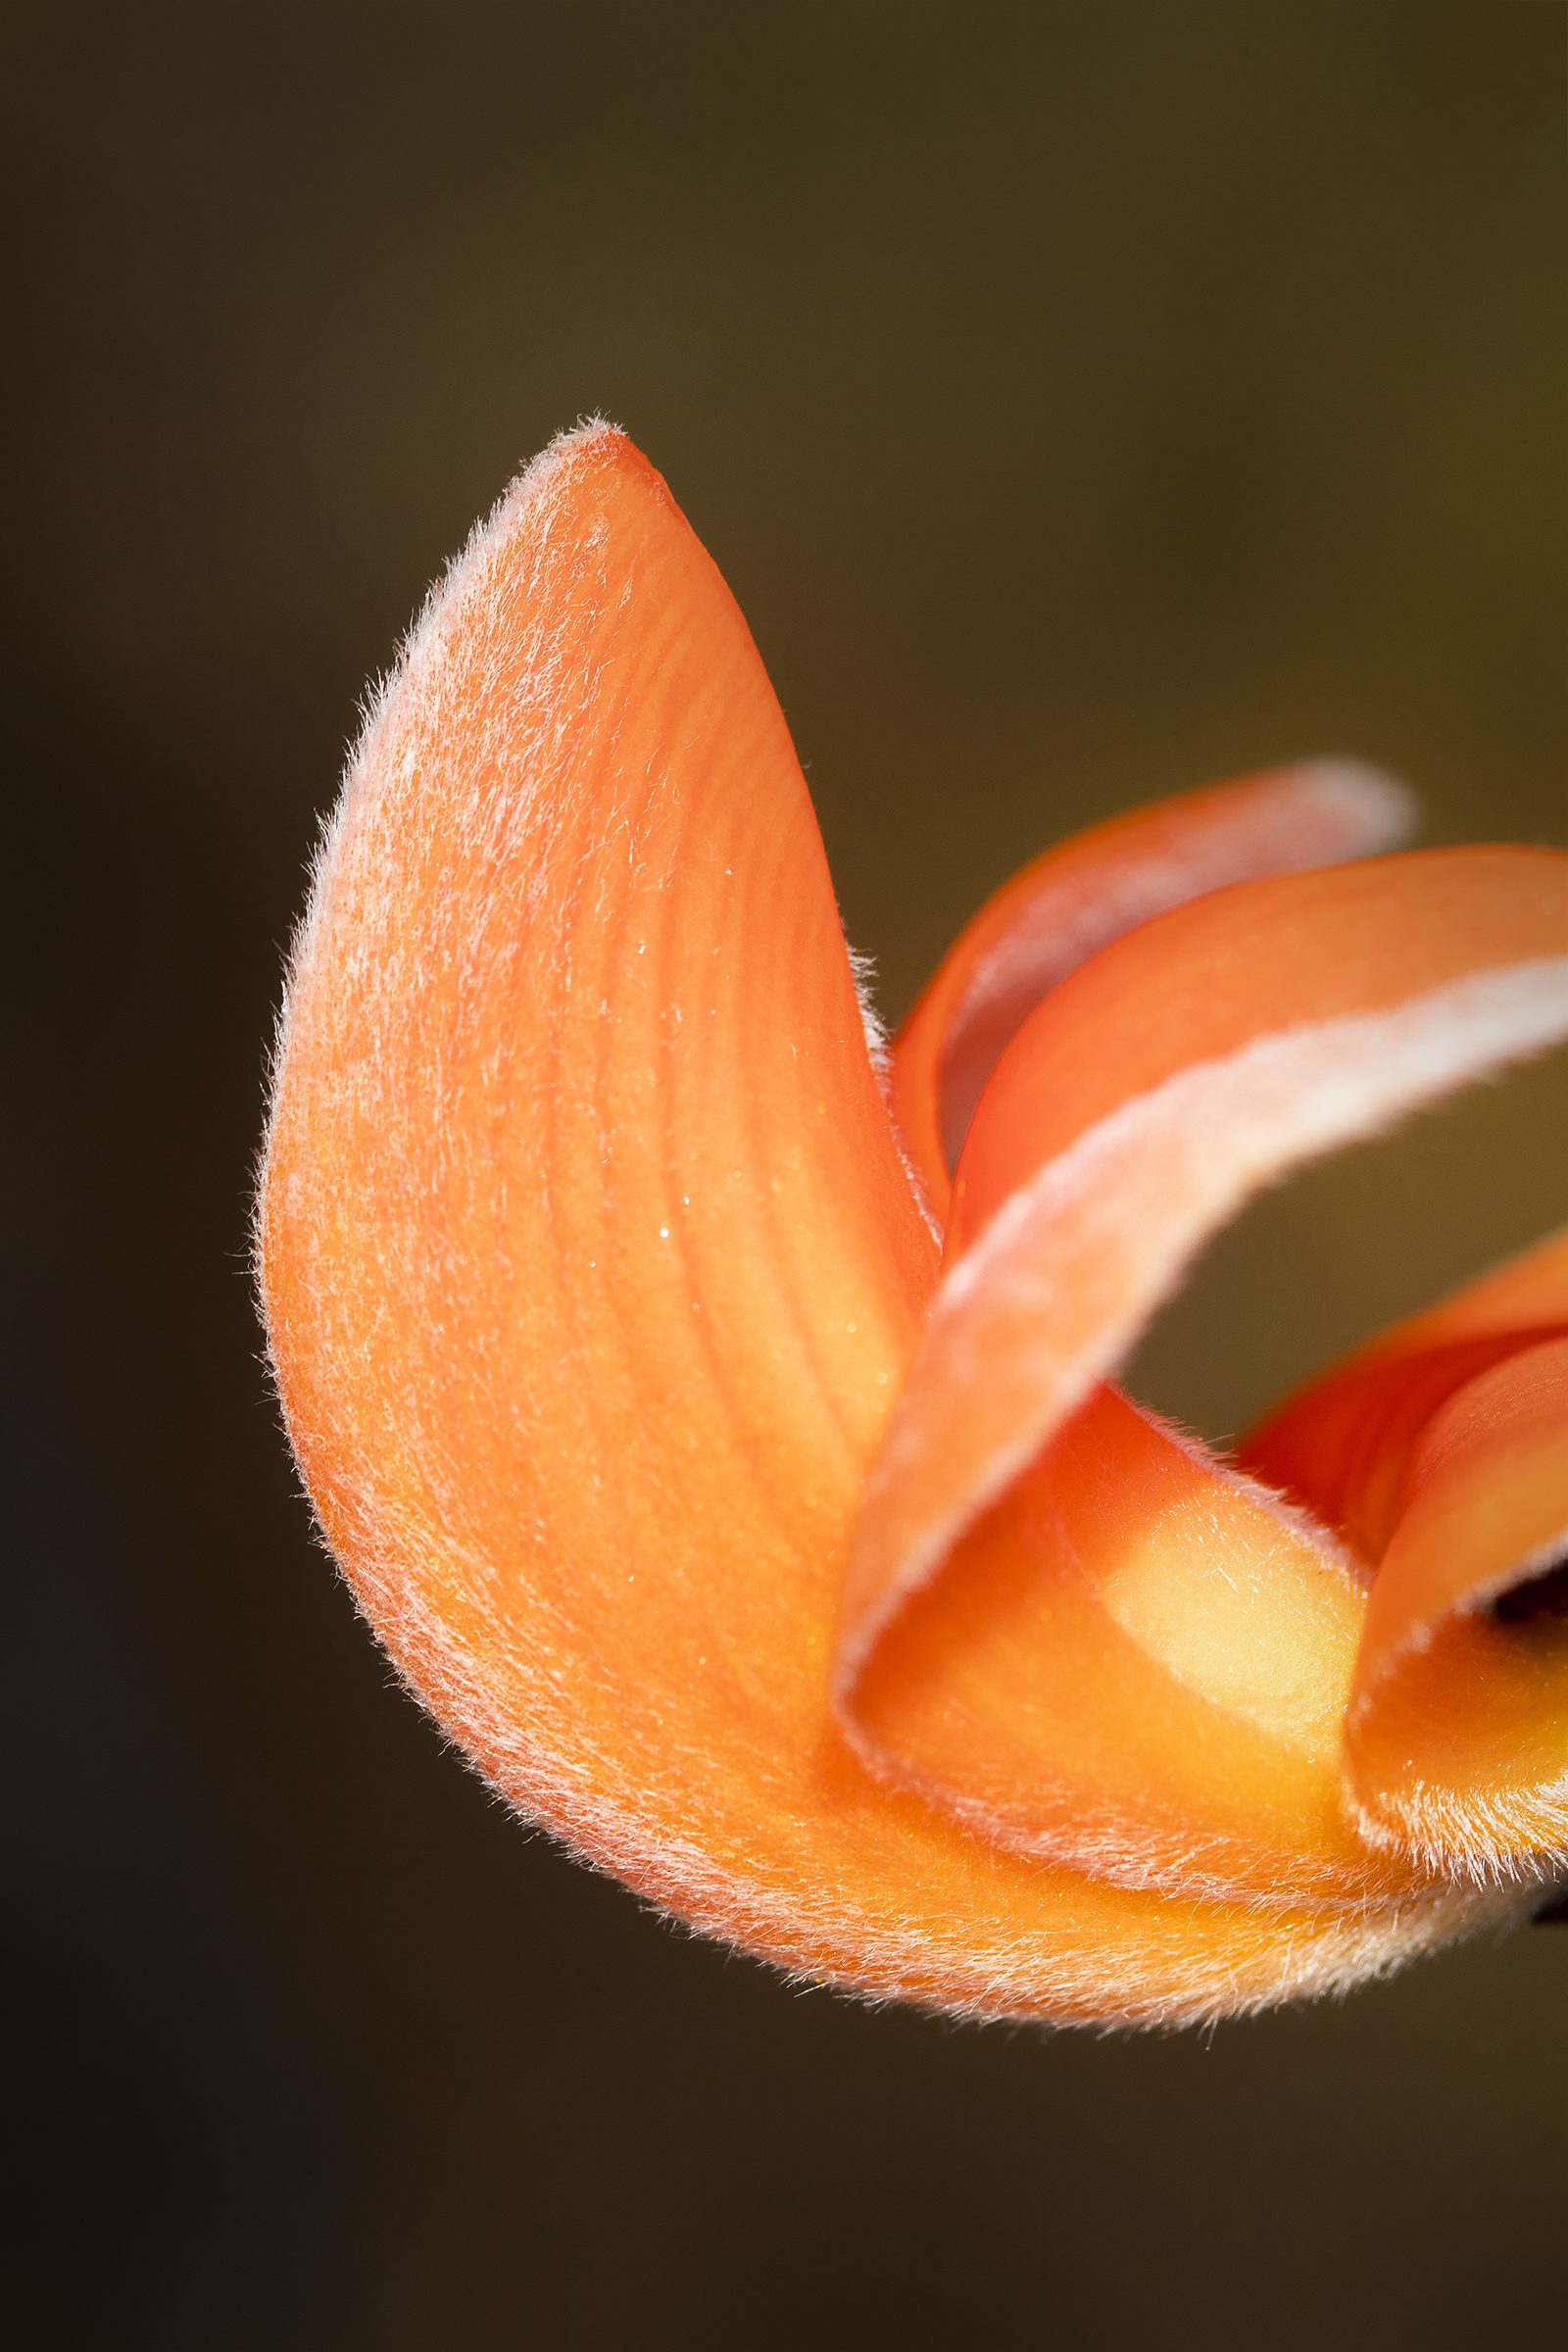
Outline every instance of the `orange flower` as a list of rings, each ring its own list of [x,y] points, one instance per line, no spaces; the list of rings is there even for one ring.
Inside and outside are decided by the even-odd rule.
[[[1370,858],[1399,827],[1395,788],[1348,767],[1290,768],[1121,818],[1040,859],[960,937],[884,1064],[843,940],[816,825],[784,722],[740,613],[659,476],[619,434],[596,425],[557,443],[514,487],[432,599],[370,717],[320,858],[282,1023],[259,1221],[264,1307],[288,1429],[331,1548],[407,1680],[496,1788],[649,1898],[774,1962],[861,1991],[971,2012],[1131,2023],[1213,2016],[1349,1982],[1534,1898],[1568,1845],[1568,1639],[1557,1561],[1568,1520],[1568,1235],[1392,1333],[1290,1401],[1231,1467],[1145,1413],[1108,1377],[1204,1237],[1271,1175],[1568,1031],[1568,855],[1504,847]]]

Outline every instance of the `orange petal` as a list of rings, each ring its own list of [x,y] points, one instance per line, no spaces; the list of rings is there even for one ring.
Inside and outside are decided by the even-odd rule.
[[[1365,1607],[1363,1590],[1331,1551],[1253,1490],[1102,1385],[884,1626],[848,1696],[852,1723],[872,1764],[1001,1842],[1127,1883],[1273,1904],[1349,1907],[1414,1893],[1430,1874],[1367,1848],[1341,1797],[1341,1733]]]
[[[1568,1524],[1568,1433],[1560,1406],[1564,1342],[1568,1341],[1568,1229],[1383,1334],[1290,1399],[1246,1440],[1241,1458],[1335,1524],[1375,1573],[1348,1731],[1348,1779],[1365,1832],[1381,1841],[1402,1841],[1434,1867],[1492,1875],[1545,1868],[1564,1852],[1562,1726],[1568,1721],[1558,1627],[1527,1574]]]
[[[1145,1881],[1201,1852],[1214,1885],[1344,1893],[1354,1844],[1338,1819],[1332,1738],[1360,1598],[1321,1540],[1123,1404],[1087,1403],[1204,1238],[1255,1187],[1288,1166],[1568,1031],[1568,858],[1548,851],[1440,853],[1236,887],[1158,918],[1106,949],[1043,1003],[1003,1057],[982,1101],[958,1172],[945,1279],[867,1492],[848,1582],[839,1644],[839,1703],[887,1772],[1004,1835],[1087,1866],[1121,1853]],[[1047,1446],[1082,1407],[1146,1482],[1147,1507],[1118,1532],[1092,1446]],[[1271,1718],[1285,1656],[1297,1657],[1293,1758]],[[1243,1634],[1214,1607],[1218,1587],[1241,1579]],[[1061,1697],[1076,1677],[1098,1690],[1094,1706],[1070,1715]],[[1052,1695],[1030,1710],[1020,1697],[1031,1687]],[[996,1530],[1009,1528],[1004,1573]]]
[[[1568,1231],[1515,1257],[1436,1306],[1392,1328],[1280,1407],[1244,1444],[1242,1461],[1332,1523],[1374,1576],[1346,1743],[1350,1787],[1362,1829],[1385,1845],[1401,1843],[1428,1866],[1487,1875],[1546,1867],[1564,1851],[1563,1743],[1567,1697],[1556,1659],[1560,1630],[1525,1582],[1525,1601],[1496,1615],[1490,1605],[1568,1527],[1568,1438],[1554,1382],[1568,1331]]]
[[[1518,1350],[1455,1391],[1431,1417],[1407,1462],[1396,1519],[1372,1589],[1346,1734],[1349,1783],[1370,1833],[1397,1838],[1438,1866],[1496,1876],[1523,1865],[1534,1872],[1568,1857],[1568,1338]]]
[[[1525,1348],[1568,1331],[1568,1228],[1469,1284],[1438,1305],[1397,1323],[1272,1410],[1243,1442],[1238,1456],[1246,1468],[1303,1504],[1338,1533],[1369,1569],[1380,1559],[1396,1520],[1408,1456],[1435,1412],[1464,1383]]]
[[[993,895],[950,948],[893,1045],[890,1073],[893,1111],[933,1214],[945,1218],[955,1167],[982,1091],[1001,1054],[1037,1004],[1094,953],[1151,916],[1236,880],[1337,861],[1388,847],[1409,828],[1409,799],[1394,781],[1356,763],[1323,760],[1289,766],[1147,806],[1117,816],[1045,852]]]
[[[407,1679],[506,1795],[654,1899],[781,1964],[871,1991],[987,2012],[1127,2020],[1209,2015],[1349,1980],[1453,1928],[1451,1904],[1329,1916],[1298,1904],[1270,1914],[1122,1890],[1018,1858],[865,1773],[833,1727],[826,1692],[835,1604],[861,1486],[918,1334],[934,1257],[874,1077],[813,817],[787,733],[743,620],[659,477],[618,435],[597,428],[556,446],[508,496],[432,602],[369,724],[321,860],[283,1022],[260,1217],[261,1277],[270,1343],[289,1429],[333,1550]]]

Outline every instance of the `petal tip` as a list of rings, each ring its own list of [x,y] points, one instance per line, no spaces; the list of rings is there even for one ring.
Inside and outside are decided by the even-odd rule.
[[[1347,831],[1355,838],[1363,854],[1388,849],[1408,840],[1418,827],[1420,808],[1416,796],[1405,784],[1380,768],[1350,758],[1327,756],[1303,761],[1298,771],[1299,781],[1330,810],[1342,816]]]

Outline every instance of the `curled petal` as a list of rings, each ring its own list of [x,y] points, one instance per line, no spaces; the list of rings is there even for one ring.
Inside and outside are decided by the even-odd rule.
[[[1119,815],[1045,852],[999,890],[967,924],[939,966],[895,1041],[891,1070],[891,1105],[933,1213],[945,1218],[956,1165],[981,1094],[1003,1051],[1038,1004],[1098,950],[1153,915],[1237,880],[1352,858],[1392,846],[1410,826],[1409,797],[1388,777],[1351,761],[1318,760],[1198,791]]]
[[[1484,1878],[1549,1869],[1568,1857],[1568,1663],[1555,1571],[1568,1550],[1568,1232],[1521,1254],[1436,1307],[1398,1325],[1288,1401],[1245,1442],[1244,1460],[1345,1527],[1369,1569],[1370,1598],[1347,1725],[1347,1775],[1363,1830],[1382,1845],[1398,1844],[1437,1867]]]
[[[872,1765],[1002,1842],[1128,1884],[1284,1908],[1306,1902],[1343,1910],[1434,1892],[1428,1872],[1368,1849],[1341,1799],[1340,1738],[1364,1613],[1364,1593],[1328,1543],[1107,1386],[1101,1386],[881,1627],[857,1677],[840,1688],[850,1727]]]
[[[1432,1416],[1406,1465],[1398,1512],[1373,1586],[1348,1718],[1347,1752],[1350,1786],[1369,1829],[1418,1851],[1438,1866],[1500,1875],[1525,1863],[1533,1872],[1568,1857],[1568,1338],[1521,1349],[1460,1387]]]
[[[1433,1309],[1399,1324],[1281,1406],[1245,1442],[1244,1461],[1342,1527],[1367,1568],[1371,1593],[1346,1728],[1347,1781],[1364,1833],[1383,1847],[1400,1846],[1432,1867],[1485,1879],[1551,1870],[1568,1858],[1568,1654],[1559,1603],[1568,1545],[1568,1231],[1516,1257]]]
[[[1381,1557],[1397,1515],[1408,1457],[1433,1415],[1459,1387],[1520,1349],[1568,1333],[1568,1233],[1566,1229],[1494,1269],[1437,1305],[1387,1330],[1344,1363],[1317,1377],[1272,1411],[1243,1442],[1239,1457],[1245,1466],[1335,1527],[1369,1573]]]
[[[1395,1855],[1392,1881],[1371,1868],[1339,1805],[1338,1728],[1363,1600],[1322,1534],[1100,1388],[1202,1241],[1259,1183],[1568,1030],[1568,858],[1547,851],[1439,853],[1241,885],[1160,917],[1103,951],[1044,1002],[1004,1054],[982,1100],[956,1178],[947,1272],[867,1490],[845,1593],[836,1690],[849,1726],[888,1774],[1020,1845],[1154,1884],[1200,1883],[1240,1894],[1289,1887],[1329,1900],[1413,1893],[1428,1864]],[[1108,1460],[1138,1504],[1120,1521],[1102,1473]]]

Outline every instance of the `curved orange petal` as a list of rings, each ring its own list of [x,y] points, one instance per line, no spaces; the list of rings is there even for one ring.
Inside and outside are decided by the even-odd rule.
[[[1339,861],[1388,847],[1409,829],[1409,799],[1394,781],[1354,762],[1317,760],[1193,792],[1119,815],[1046,851],[993,895],[952,946],[892,1044],[889,1091],[896,1120],[933,1214],[946,1217],[955,1166],[985,1085],[1001,1054],[1038,1003],[1098,950],[1152,916],[1238,879]]]
[[[1377,1840],[1403,1843],[1433,1866],[1486,1876],[1552,1867],[1568,1853],[1568,1652],[1547,1571],[1568,1547],[1568,1232],[1515,1257],[1431,1310],[1400,1323],[1292,1398],[1248,1439],[1243,1457],[1340,1525],[1374,1573],[1347,1729],[1348,1777],[1363,1828]]]
[[[1476,1279],[1432,1308],[1402,1320],[1272,1409],[1243,1442],[1238,1454],[1243,1466],[1302,1503],[1336,1531],[1368,1569],[1379,1560],[1396,1519],[1408,1456],[1434,1413],[1462,1385],[1521,1349],[1568,1331],[1568,1228]]]
[[[1347,1726],[1349,1785],[1371,1834],[1396,1838],[1437,1866],[1499,1875],[1524,1863],[1534,1873],[1568,1856],[1568,1339],[1561,1338],[1515,1352],[1462,1386],[1432,1415],[1405,1466],[1399,1509],[1373,1585]]]
[[[846,1589],[837,1690],[848,1720],[885,1772],[1010,1842],[1147,1882],[1176,1884],[1196,1853],[1211,1887],[1335,1899],[1393,1894],[1422,1878],[1418,1861],[1370,1865],[1339,1804],[1337,1733],[1363,1603],[1326,1539],[1095,1384],[1116,1364],[1200,1242],[1254,1188],[1282,1169],[1568,1030],[1568,858],[1549,852],[1476,851],[1386,859],[1373,866],[1243,884],[1162,916],[1105,949],[1042,1004],[1004,1055],[981,1102],[957,1175],[946,1276],[869,1485]],[[1139,1502],[1119,1519],[1106,1460]]]
[[[1155,1886],[1270,1905],[1360,1906],[1431,1891],[1430,1873],[1368,1849],[1341,1797],[1341,1734],[1364,1614],[1364,1592],[1328,1545],[1111,1388],[1101,1386],[884,1624],[841,1698],[868,1762],[1001,1842],[1137,1886]]]
[[[559,445],[511,492],[435,597],[369,723],[320,862],[281,1031],[260,1212],[261,1282],[280,1398],[329,1544],[409,1682],[508,1797],[681,1916],[785,1965],[867,1990],[987,2012],[1146,2021],[1236,2010],[1375,1970],[1454,1924],[1438,1903],[1344,1914],[1178,1901],[1039,1867],[869,1777],[834,1729],[825,1699],[838,1591],[863,1481],[919,1333],[934,1254],[876,1085],[812,814],[788,736],[743,620],[659,477],[617,434],[595,428]]]

